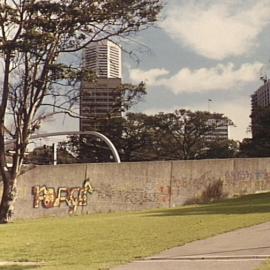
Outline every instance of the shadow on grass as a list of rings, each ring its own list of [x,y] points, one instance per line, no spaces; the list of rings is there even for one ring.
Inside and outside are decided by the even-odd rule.
[[[178,216],[185,215],[200,215],[223,214],[241,214],[264,213],[270,213],[270,193],[264,193],[262,194],[250,195],[244,196],[240,198],[234,199],[230,199],[214,203],[212,203],[196,206],[187,206],[179,208],[173,209],[157,210],[150,212],[148,216],[173,216],[180,215]]]
[[[27,266],[11,265],[2,265],[4,266],[0,266],[0,270],[28,270],[37,269],[40,267],[38,266]]]

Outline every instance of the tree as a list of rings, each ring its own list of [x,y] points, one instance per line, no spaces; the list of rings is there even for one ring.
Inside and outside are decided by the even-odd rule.
[[[248,138],[244,138],[240,144],[240,151],[239,156],[242,157],[248,158],[250,157],[254,158],[255,157],[270,157],[270,143],[269,138],[261,139],[263,138],[258,139],[252,138],[253,139]]]
[[[199,158],[211,142],[218,138],[210,138],[211,133],[218,127],[224,125],[224,122],[232,124],[230,120],[221,114],[198,111],[193,112],[189,110],[180,109],[172,113],[165,114],[163,113],[156,115],[156,130],[155,148],[158,154],[164,159],[194,159]]]
[[[54,158],[54,146],[51,146],[46,145],[39,147],[35,148],[32,152],[28,153],[24,160],[24,164],[31,164],[46,165],[53,164]],[[57,164],[64,164],[77,163],[78,161],[74,156],[70,154],[62,144],[58,144],[57,149]]]
[[[75,63],[66,65],[63,60],[68,53],[74,53],[82,49],[92,42],[123,36],[140,30],[155,22],[162,6],[159,0],[98,0],[94,1],[84,0],[3,0],[0,4],[0,53],[2,58],[3,74],[3,79],[1,83],[0,114],[0,171],[3,178],[3,193],[0,208],[0,223],[7,223],[12,216],[14,203],[17,195],[16,182],[20,172],[29,138],[33,132],[38,129],[43,119],[49,116],[45,109],[49,106],[53,106],[52,114],[59,113],[66,113],[70,115],[74,115],[69,109],[76,99],[77,95],[74,90],[82,78],[92,78],[91,73]],[[14,154],[11,168],[7,166],[5,154],[5,142],[8,135],[14,140]],[[5,128],[8,122],[12,123],[11,132],[7,133]]]
[[[150,116],[140,113],[127,113],[126,117],[120,118],[102,119],[97,122],[99,129],[97,130],[109,138],[115,146],[119,154],[122,161],[133,161],[152,160],[145,155],[146,147],[146,138],[149,134],[147,120]],[[79,158],[80,162],[90,162],[94,163],[99,162],[113,162],[112,153],[105,143],[94,137],[86,135],[80,136],[71,136],[68,141],[69,142],[64,143],[68,150],[73,153]]]
[[[211,133],[218,127],[222,126],[226,123],[232,124],[230,120],[221,114],[214,114],[207,112],[198,111],[194,112],[182,109],[171,113],[161,113],[151,116],[141,113],[128,113],[125,118],[112,121],[102,122],[99,131],[109,137],[119,151],[120,156],[122,161],[138,161],[161,160],[190,159],[231,157],[236,150],[234,142],[226,141],[221,141],[216,138],[210,138]],[[74,138],[69,142],[71,151],[77,150],[81,147],[82,157],[87,158],[84,162],[105,162],[112,161],[109,150],[102,145],[95,139],[89,138],[80,144],[79,138]]]
[[[91,135],[73,135],[75,136],[70,136],[68,141],[61,143],[63,147],[64,147],[77,158],[79,162],[85,163],[89,162],[93,163],[102,162],[114,162],[114,158],[111,151],[106,143],[101,139]],[[116,139],[119,140],[121,137],[121,131],[119,132],[119,128],[121,128],[121,124],[119,125],[117,124],[122,122],[122,118],[113,118],[109,119],[100,119],[95,122],[98,127],[99,127],[98,131],[109,138],[112,141],[111,137],[116,138],[118,133],[120,137]],[[110,135],[108,137],[108,129]],[[119,149],[117,144],[116,148]]]
[[[239,149],[239,144],[237,141],[231,140],[215,140],[207,143],[207,145],[203,152],[196,158],[203,159],[212,159],[229,158],[233,158],[238,157]]]
[[[153,127],[152,117],[142,113],[128,113],[126,116],[126,120],[123,124],[121,146],[120,144],[121,158],[125,161],[147,161],[156,159],[152,150],[153,137],[151,132]]]

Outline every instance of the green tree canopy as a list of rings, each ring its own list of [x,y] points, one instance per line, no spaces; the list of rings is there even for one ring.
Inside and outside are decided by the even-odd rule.
[[[215,129],[225,124],[232,124],[230,120],[221,114],[214,114],[207,112],[196,111],[196,112],[181,109],[171,113],[159,113],[151,116],[141,113],[128,113],[125,118],[113,119],[104,120],[100,122],[98,130],[109,138],[114,144],[118,150],[122,161],[138,161],[161,160],[188,159],[211,158],[223,158],[235,156],[237,149],[237,145],[235,142],[218,138],[211,135]],[[70,150],[76,153],[77,156],[81,156],[81,161],[86,162],[104,162],[113,161],[109,149],[101,142],[94,138],[73,136],[67,144]]]

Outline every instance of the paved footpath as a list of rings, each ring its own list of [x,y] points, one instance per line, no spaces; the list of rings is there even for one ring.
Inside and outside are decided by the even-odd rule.
[[[204,240],[197,241],[165,251],[155,256],[147,258],[144,260],[133,262],[127,265],[114,268],[113,270],[196,270],[256,270],[265,260],[270,259],[270,222],[262,224],[250,227],[223,234]]]

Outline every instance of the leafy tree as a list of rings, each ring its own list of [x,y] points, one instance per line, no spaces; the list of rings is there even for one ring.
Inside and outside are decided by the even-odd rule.
[[[234,158],[238,157],[239,153],[239,144],[237,141],[231,140],[216,140],[208,142],[206,148],[204,148],[200,155],[199,154],[197,158],[202,159],[211,159],[230,158]]]
[[[49,146],[45,145],[44,146],[35,148],[32,152],[28,153],[24,161],[25,164],[31,164],[46,165],[53,164],[54,154],[53,146]],[[74,157],[74,156],[70,154],[62,144],[57,145],[57,163],[60,164],[64,164],[75,163],[79,161]]]
[[[100,125],[99,131],[109,137],[118,150],[122,161],[137,161],[160,160],[189,159],[231,157],[236,149],[234,143],[230,141],[220,141],[215,138],[215,140],[209,138],[210,133],[221,125],[224,125],[223,121],[231,123],[228,119],[221,114],[212,114],[208,112],[194,112],[187,110],[178,110],[172,113],[161,113],[151,116],[141,113],[128,113],[125,118],[103,121]],[[85,162],[105,162],[112,161],[109,150],[97,140],[93,138],[89,138],[81,143],[78,137],[73,137],[69,143],[71,151],[77,151],[77,154],[81,148],[81,160]]]
[[[216,128],[223,124],[224,121],[230,123],[229,119],[220,114],[198,111],[193,112],[189,110],[180,109],[175,111],[174,113],[165,114],[161,113],[156,116],[156,126],[160,125],[156,134],[156,147],[159,151],[159,155],[165,159],[191,159],[198,158],[207,146],[212,140],[209,136]]]
[[[151,160],[152,152],[151,154],[151,149],[148,144],[152,142],[151,131],[152,126],[150,120],[152,118],[142,113],[128,113],[124,122],[123,123],[122,132],[121,145],[119,145],[121,157],[124,161],[142,161]]]
[[[251,138],[253,139],[247,138],[245,138],[240,144],[240,151],[239,156],[242,157],[248,158],[251,157],[270,157],[270,141],[266,139],[257,139]]]
[[[78,136],[70,136],[69,140],[61,145],[65,147],[77,157],[79,161],[85,163],[89,162],[93,163],[100,162],[113,162],[114,160],[111,151],[108,147],[105,142],[97,138],[90,135],[82,135]],[[121,124],[123,120],[122,118],[114,118],[110,119],[104,119],[96,121],[97,125],[102,129],[97,130],[104,135],[108,137],[108,129],[110,134],[109,138],[115,145],[115,138],[117,141],[121,140]],[[116,147],[118,148],[119,142]]]
[[[38,129],[43,119],[49,116],[45,109],[49,106],[54,106],[51,114],[58,113],[66,113],[70,115],[75,115],[70,111],[70,107],[76,100],[76,94],[74,90],[83,77],[91,79],[91,73],[73,62],[67,65],[63,61],[68,53],[75,53],[91,43],[110,38],[123,36],[143,29],[156,20],[162,6],[159,0],[93,0],[2,0],[0,4],[0,52],[3,69],[3,78],[0,88],[0,171],[3,178],[3,193],[0,208],[0,223],[7,223],[12,216],[14,203],[17,195],[16,181],[20,172],[29,138],[34,131]],[[14,154],[11,168],[7,166],[5,154],[5,144],[7,135],[14,139]],[[9,121],[11,124],[11,131],[8,135],[5,129]]]
[[[122,161],[128,161],[149,160],[144,154],[148,134],[146,122],[145,120],[148,119],[148,115],[142,114],[128,113],[125,118],[100,119],[97,123],[99,127],[97,130],[109,138],[115,146],[119,154]],[[64,143],[66,147],[79,158],[80,162],[113,162],[113,158],[111,152],[105,143],[97,138],[86,135],[80,136],[71,136],[68,142]]]

